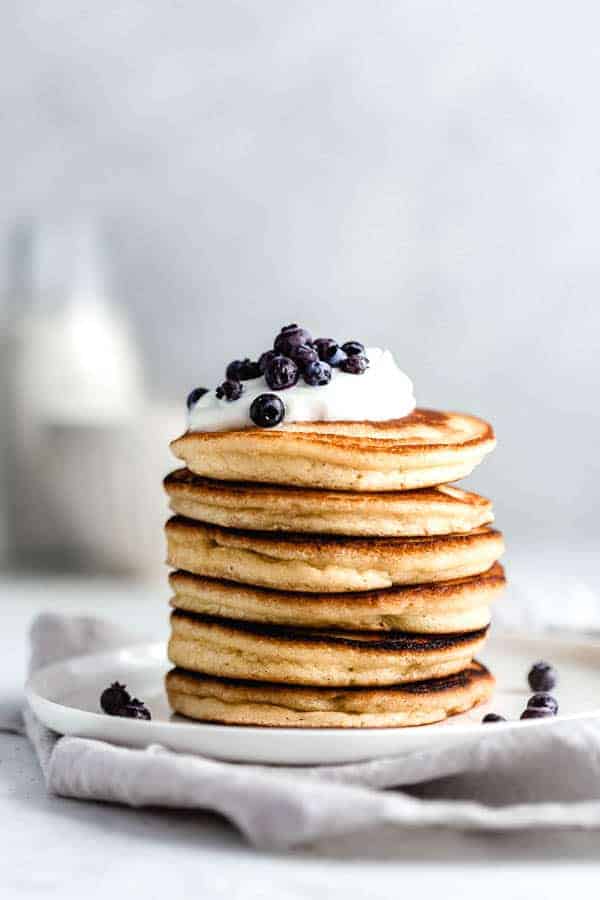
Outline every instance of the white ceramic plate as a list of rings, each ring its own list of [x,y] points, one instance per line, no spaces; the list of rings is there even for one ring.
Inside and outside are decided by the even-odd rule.
[[[496,676],[499,685],[492,703],[435,725],[406,728],[374,729],[302,729],[231,726],[195,722],[170,713],[163,687],[163,677],[168,668],[164,644],[147,644],[77,658],[45,667],[32,677],[27,686],[27,698],[39,720],[59,733],[105,740],[138,748],[158,743],[177,751],[200,754],[232,761],[283,764],[329,764],[364,760],[431,747],[483,740],[490,730],[549,726],[561,719],[600,716],[600,642],[514,637],[491,637],[483,659]],[[518,721],[530,693],[525,677],[532,663],[540,658],[551,662],[559,670],[560,684],[554,692],[561,705],[557,719]],[[103,689],[115,680],[125,683],[131,692],[145,701],[154,716],[150,722],[108,716],[99,711],[99,698]],[[492,709],[513,721],[491,725],[481,725],[482,716]]]

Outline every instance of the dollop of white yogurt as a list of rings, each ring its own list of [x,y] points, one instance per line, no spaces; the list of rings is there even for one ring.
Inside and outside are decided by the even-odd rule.
[[[343,372],[338,368],[332,368],[331,382],[322,386],[308,386],[301,377],[295,386],[279,391],[272,391],[263,376],[243,382],[244,392],[238,400],[228,401],[224,398],[219,399],[213,389],[199,399],[189,412],[189,431],[225,431],[256,427],[250,417],[250,407],[254,399],[263,393],[275,393],[285,405],[285,416],[282,424],[293,422],[336,421],[385,421],[410,415],[416,405],[412,381],[397,365],[391,351],[373,347],[365,350],[370,366],[363,374],[357,375]]]

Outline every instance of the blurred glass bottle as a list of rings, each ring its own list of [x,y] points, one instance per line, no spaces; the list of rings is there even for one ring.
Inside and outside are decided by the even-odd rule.
[[[0,297],[0,564],[5,567],[13,561],[16,550],[16,524],[15,520],[16,488],[15,482],[18,453],[18,443],[16,435],[18,382],[17,373],[20,342],[20,324],[24,310],[30,303],[30,284],[26,274],[31,255],[31,230],[27,223],[15,224],[7,238],[3,253],[0,274],[2,286]]]
[[[98,484],[107,476],[100,462],[105,435],[134,422],[143,404],[142,368],[138,348],[123,312],[113,300],[108,289],[103,244],[97,228],[85,221],[18,228],[12,241],[8,339],[10,346],[8,441],[9,447],[4,479],[10,486],[8,529],[17,555],[29,565],[47,564],[59,568],[78,566],[77,556],[82,552],[79,532],[69,511],[74,504],[90,504],[89,516],[93,516],[94,489],[87,498],[77,461],[84,444],[95,447]]]

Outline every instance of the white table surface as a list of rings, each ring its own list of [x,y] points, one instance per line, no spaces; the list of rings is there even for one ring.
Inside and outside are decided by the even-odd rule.
[[[24,737],[0,733],[0,820],[3,826],[0,847],[0,897],[45,896],[101,898],[174,896],[207,898],[333,898],[392,898],[417,889],[420,898],[441,895],[469,897],[548,898],[592,888],[600,877],[600,833],[520,834],[505,836],[419,831],[412,834],[388,830],[365,836],[353,836],[308,850],[277,854],[259,852],[247,846],[231,826],[211,814],[135,810],[48,797],[39,770]],[[117,619],[153,637],[166,634],[166,586],[147,587],[122,581],[48,577],[0,579],[2,629],[0,663],[0,703],[4,709],[19,702],[26,666],[26,629],[33,616],[42,609],[94,613]]]

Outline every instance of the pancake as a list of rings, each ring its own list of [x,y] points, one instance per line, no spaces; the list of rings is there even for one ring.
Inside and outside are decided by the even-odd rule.
[[[418,409],[404,418],[379,422],[292,422],[270,429],[253,428],[219,432],[188,432],[171,443],[172,451],[196,474],[227,481],[248,481],[356,491],[393,491],[432,486],[457,480],[469,474],[494,447],[496,442],[492,427],[482,420],[465,414]]]
[[[324,595],[277,591],[197,576],[181,571],[170,573],[170,584],[174,594],[170,604],[179,610],[231,619],[275,625],[385,632],[400,631],[419,633],[460,633],[480,629],[490,623],[490,603],[498,597],[506,583],[502,566],[497,563],[484,574],[442,583],[388,588],[384,590]]]
[[[465,532],[494,520],[490,501],[476,494],[448,486],[411,491],[360,493],[212,480],[196,475],[185,468],[172,473],[165,479],[164,484],[173,511],[189,518],[221,526],[261,531],[288,531],[355,536],[416,536]]]
[[[494,689],[494,678],[481,663],[473,662],[459,673],[439,679],[392,686],[381,689],[349,688],[341,689],[315,688],[268,683],[256,683],[230,679],[219,679],[175,668],[166,675],[166,688],[170,705],[176,712],[194,719],[227,724],[255,726],[366,728],[402,727],[429,724],[463,712],[489,699]]]
[[[265,587],[287,590],[325,593],[370,590],[401,584],[421,584],[465,577],[487,571],[501,555],[504,548],[502,534],[486,526],[461,534],[426,537],[365,538],[243,531],[198,523],[182,517],[173,517],[166,525],[168,561],[173,567],[197,574]]]
[[[270,681],[304,685],[343,686],[362,685],[367,686],[386,685],[441,677],[458,672],[465,668],[485,643],[487,628],[460,635],[417,635],[400,632],[392,632],[383,636],[367,632],[349,632],[268,626],[211,617],[175,610],[171,616],[171,636],[169,644],[169,659],[178,667],[207,674],[253,681]]]

